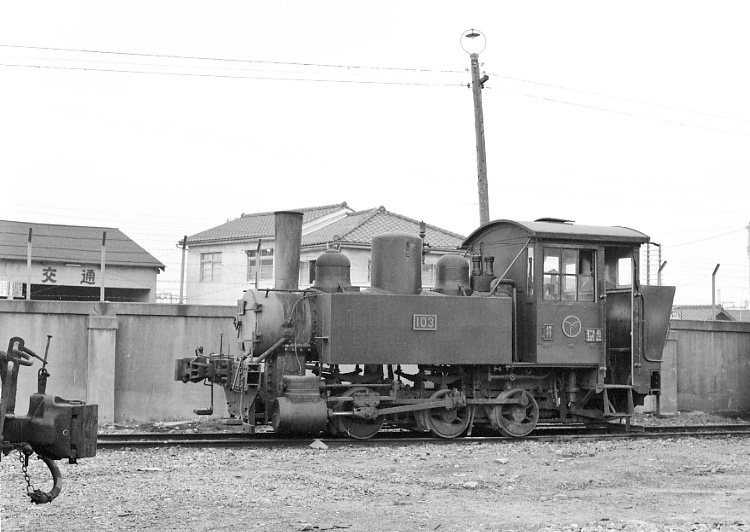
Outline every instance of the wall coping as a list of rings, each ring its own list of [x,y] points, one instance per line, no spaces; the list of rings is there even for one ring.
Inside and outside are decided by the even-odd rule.
[[[202,317],[230,318],[236,315],[236,305],[188,305],[153,303],[116,303],[53,301],[0,300],[0,313],[37,314],[62,314],[88,316],[129,316]]]
[[[670,328],[674,330],[717,332],[727,332],[750,333],[750,322],[728,321],[721,320],[711,321],[694,320],[674,319],[670,319]]]

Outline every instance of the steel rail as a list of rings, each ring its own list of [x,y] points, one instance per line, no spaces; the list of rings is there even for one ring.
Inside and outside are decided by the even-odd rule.
[[[329,446],[358,445],[388,445],[471,443],[497,443],[523,440],[534,441],[561,441],[636,438],[648,438],[655,439],[664,438],[750,436],[750,425],[701,425],[697,426],[686,426],[632,427],[629,433],[619,426],[614,430],[603,428],[585,430],[581,427],[543,427],[538,429],[531,435],[524,438],[513,438],[497,435],[476,435],[450,439],[444,439],[407,431],[385,431],[370,439],[364,440],[324,437],[317,438]],[[122,448],[197,447],[227,448],[232,447],[282,446],[306,446],[316,438],[307,437],[281,437],[272,432],[253,434],[238,432],[208,432],[206,433],[151,433],[99,434],[97,446],[102,449]]]

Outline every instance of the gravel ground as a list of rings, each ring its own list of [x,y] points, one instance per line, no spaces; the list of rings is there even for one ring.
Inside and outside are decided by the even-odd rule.
[[[332,530],[401,532],[416,530],[461,531],[531,530],[536,531],[573,531],[750,530],[750,468],[747,438],[686,439],[546,442],[436,443],[401,446],[348,443],[323,449],[311,448],[309,439],[284,448],[199,450],[185,448],[136,450],[104,450],[77,465],[60,464],[64,479],[63,493],[51,504],[36,507],[29,502],[15,452],[0,463],[1,502],[0,531],[212,530],[313,531]],[[33,482],[43,489],[47,476],[42,463],[33,459],[29,469]],[[180,424],[162,424],[161,429],[172,430]],[[709,416],[701,415],[705,423],[716,422]]]

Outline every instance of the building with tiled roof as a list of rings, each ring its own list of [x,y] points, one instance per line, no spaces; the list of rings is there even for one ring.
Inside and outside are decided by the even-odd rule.
[[[671,319],[681,319],[699,321],[737,321],[720,303],[716,305],[677,305],[673,306],[671,314]]]
[[[245,241],[249,239],[266,238],[272,238],[274,231],[274,212],[264,212],[263,213],[243,214],[238,218],[228,221],[221,225],[196,234],[189,237],[189,243],[193,245],[211,242],[209,243],[240,241]],[[345,214],[353,211],[345,203],[324,206],[299,209],[289,209],[287,210],[303,213],[303,225],[310,229],[322,224],[326,224],[341,218]]]
[[[243,290],[257,286],[261,288],[273,286],[273,257],[274,217],[273,212],[247,214],[218,226],[188,237],[187,302],[195,304],[234,304],[241,296]],[[356,286],[369,286],[371,240],[375,236],[389,232],[419,233],[420,222],[402,215],[390,212],[383,207],[354,212],[346,203],[300,209],[284,209],[303,213],[302,237],[300,259],[300,287],[310,286],[314,280],[315,261],[328,247],[337,246],[351,261],[351,283]],[[434,285],[434,266],[440,256],[457,250],[463,240],[463,236],[426,223],[426,254],[422,272],[423,286],[428,287]]]
[[[12,299],[82,301],[98,301],[101,296],[102,279],[104,279],[105,301],[155,302],[157,274],[166,267],[119,229],[96,227],[33,223],[10,221],[0,221],[0,297]],[[104,274],[101,268],[104,257]]]

